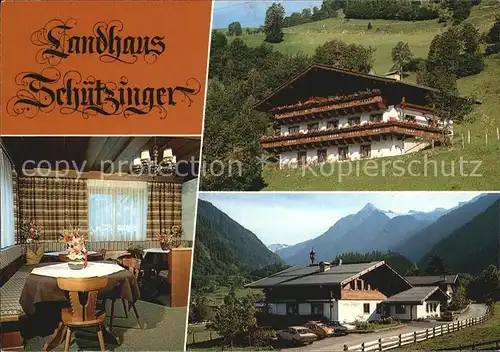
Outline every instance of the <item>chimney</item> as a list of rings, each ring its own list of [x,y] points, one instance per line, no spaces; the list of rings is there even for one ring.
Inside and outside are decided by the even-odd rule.
[[[320,272],[324,272],[329,270],[331,265],[330,264],[329,262],[323,262],[323,261],[319,263]]]
[[[310,257],[311,264],[309,265],[314,265],[315,263],[316,253],[315,253],[313,248],[312,247],[310,254],[309,252],[310,256]]]

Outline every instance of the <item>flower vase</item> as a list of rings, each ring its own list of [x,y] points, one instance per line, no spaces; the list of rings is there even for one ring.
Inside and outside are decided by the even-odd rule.
[[[27,248],[26,257],[26,261],[27,265],[35,265],[39,263],[44,254],[44,250],[43,247],[40,247],[36,249]]]
[[[67,262],[70,269],[75,270],[80,270],[84,268],[85,264],[86,263],[82,260],[71,260]]]
[[[166,243],[162,242],[160,244],[162,250],[168,250],[170,249],[170,245]]]

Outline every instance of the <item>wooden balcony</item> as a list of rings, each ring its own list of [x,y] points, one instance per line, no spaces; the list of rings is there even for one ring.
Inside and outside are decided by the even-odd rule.
[[[263,149],[276,152],[301,149],[314,148],[318,148],[335,145],[343,145],[361,143],[367,143],[387,138],[391,136],[401,139],[405,137],[416,137],[428,140],[440,141],[443,136],[443,129],[400,121],[391,121],[387,122],[379,122],[349,127],[315,131],[303,134],[301,133],[286,135],[265,136],[261,138],[261,144]]]
[[[385,110],[386,106],[382,96],[375,96],[369,98],[334,104],[316,107],[312,107],[305,109],[300,109],[279,113],[275,113],[274,116],[278,121],[280,123],[289,123],[319,119],[333,118],[343,116],[360,114],[366,112],[381,110]]]

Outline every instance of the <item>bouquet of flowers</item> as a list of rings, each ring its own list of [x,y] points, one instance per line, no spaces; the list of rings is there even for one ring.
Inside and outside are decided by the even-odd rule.
[[[66,249],[68,253],[67,258],[72,261],[85,261],[86,257],[87,251],[85,247],[85,240],[84,235],[77,230],[65,230],[62,235],[62,239],[66,245]]]
[[[21,225],[21,232],[23,241],[29,245],[27,249],[26,256],[27,264],[31,265],[39,263],[44,253],[43,247],[39,247],[36,243],[41,237],[42,232],[40,226],[38,226],[34,220],[24,220]]]
[[[171,230],[166,233],[161,233],[156,235],[157,240],[160,242],[160,245],[162,249],[167,250],[171,248],[176,248],[180,247],[181,243],[182,229],[178,226],[172,226]]]
[[[41,237],[41,228],[36,224],[34,220],[24,220],[21,226],[24,241],[27,243],[32,243],[40,239]]]

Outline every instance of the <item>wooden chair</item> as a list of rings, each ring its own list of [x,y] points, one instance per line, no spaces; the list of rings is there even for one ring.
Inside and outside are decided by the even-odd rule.
[[[105,288],[108,282],[108,277],[99,277],[95,278],[57,278],[57,284],[59,288],[69,293],[71,308],[62,308],[62,322],[67,328],[65,347],[65,351],[69,351],[69,347],[71,339],[72,330],[76,328],[89,327],[98,327],[97,334],[101,351],[105,351],[103,332],[106,315],[106,311],[98,311],[96,308],[98,290]],[[80,298],[80,293],[84,293],[87,299],[83,304]]]
[[[138,259],[130,257],[131,258],[123,258],[123,266],[127,268],[135,276],[138,283],[140,282],[142,270],[141,272],[141,261]],[[143,329],[143,327],[139,317],[138,310],[133,302],[129,302],[133,310],[136,317],[137,322],[140,328]],[[112,299],[111,308],[110,327],[113,327],[114,315],[114,308],[116,300],[117,299]],[[126,318],[128,318],[128,313],[127,304],[126,300],[122,299],[122,303]]]

